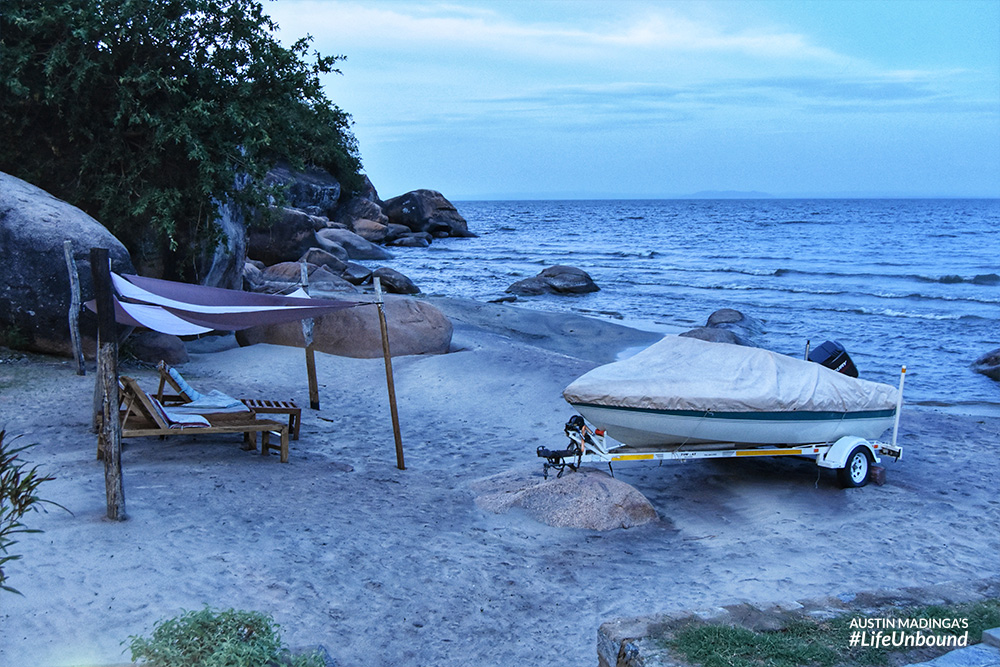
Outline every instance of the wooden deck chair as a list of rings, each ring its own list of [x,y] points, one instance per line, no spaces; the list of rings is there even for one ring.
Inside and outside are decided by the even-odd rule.
[[[201,397],[200,393],[188,384],[178,371],[161,360],[157,366],[160,375],[156,398],[162,405],[180,404],[189,403]],[[291,439],[298,441],[301,423],[301,409],[293,401],[262,399],[239,399],[245,407],[257,414],[280,414],[287,415],[288,421],[288,428]],[[164,393],[167,386],[171,387],[175,393],[169,395]]]
[[[262,433],[261,452],[266,456],[271,449],[279,450],[281,463],[288,463],[288,452],[289,430],[287,424],[278,421],[258,419],[252,411],[234,413],[176,414],[142,390],[135,379],[127,376],[120,376],[121,403],[120,416],[122,427],[122,438],[138,437],[205,434],[242,433],[252,449],[256,449],[256,433]],[[279,433],[280,445],[270,445],[270,433]]]

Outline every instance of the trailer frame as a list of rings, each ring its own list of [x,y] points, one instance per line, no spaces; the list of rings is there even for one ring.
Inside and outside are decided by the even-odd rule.
[[[902,448],[892,443],[869,440],[855,436],[844,436],[833,442],[796,445],[784,445],[719,442],[653,446],[636,446],[619,443],[610,438],[601,429],[593,429],[578,415],[574,415],[565,426],[565,433],[571,442],[566,449],[553,451],[539,446],[537,456],[547,459],[542,468],[546,479],[551,468],[557,470],[557,476],[561,476],[567,466],[574,471],[582,464],[607,463],[613,475],[613,464],[621,462],[652,461],[686,461],[708,459],[793,456],[815,459],[819,467],[837,470],[842,485],[846,487],[859,487],[867,484],[871,465],[881,463],[880,454],[898,460],[902,458]]]

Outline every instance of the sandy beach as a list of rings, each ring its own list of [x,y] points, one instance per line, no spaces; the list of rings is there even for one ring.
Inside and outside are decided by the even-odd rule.
[[[124,643],[130,635],[147,634],[156,621],[204,606],[259,610],[274,615],[291,647],[322,644],[342,667],[461,665],[466,666],[595,665],[597,627],[611,618],[740,602],[760,603],[983,577],[1000,572],[1000,464],[996,455],[1000,418],[957,415],[928,409],[904,409],[900,435],[904,459],[887,463],[887,485],[841,490],[832,471],[819,471],[812,461],[783,459],[620,465],[615,473],[650,499],[662,520],[638,528],[601,532],[547,527],[519,514],[494,515],[477,508],[470,486],[479,479],[514,469],[542,470],[534,448],[563,446],[562,425],[573,412],[560,395],[570,381],[623,350],[650,343],[655,337],[603,321],[456,301],[437,301],[456,324],[452,354],[395,358],[394,369],[407,470],[397,471],[382,361],[317,355],[322,410],[304,409],[301,439],[292,443],[289,464],[241,450],[238,435],[126,440],[122,459],[128,521],[107,521],[102,463],[95,460],[96,437],[89,431],[94,373],[79,378],[65,359],[37,357],[0,363],[0,426],[37,446],[26,457],[56,479],[43,485],[40,495],[66,507],[26,516],[27,524],[45,532],[20,536],[8,582],[24,595],[0,594],[0,666],[47,667],[128,663]],[[193,385],[242,397],[291,399],[309,406],[303,351],[266,345],[212,351],[192,345],[192,361],[180,369]],[[155,369],[124,366],[148,390],[155,390]]]

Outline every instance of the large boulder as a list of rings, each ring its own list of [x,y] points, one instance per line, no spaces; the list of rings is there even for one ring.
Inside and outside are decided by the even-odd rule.
[[[261,261],[268,265],[297,260],[310,248],[314,246],[316,230],[325,228],[327,220],[292,208],[284,208],[271,211],[271,219],[258,222],[249,229],[248,236],[247,254],[250,258]]]
[[[972,370],[987,376],[994,380],[1000,381],[1000,347],[979,357],[971,366]]]
[[[349,199],[338,207],[332,220],[351,226],[355,226],[355,221],[362,219],[371,220],[383,225],[389,225],[389,220],[378,203],[363,196],[356,196]]]
[[[482,509],[496,513],[505,513],[516,507],[537,521],[552,526],[604,531],[620,528],[629,528],[658,520],[657,513],[648,500],[635,488],[599,470],[583,468],[576,472],[568,472],[559,477],[552,476],[546,481],[538,471],[515,471],[499,474],[472,484],[476,505]]]
[[[0,172],[0,265],[0,329],[15,333],[26,350],[72,356],[68,320],[71,297],[69,277],[64,257],[64,241],[71,241],[84,301],[93,298],[89,249],[96,247],[108,248],[113,272],[134,274],[135,270],[126,248],[100,223],[79,209],[18,178]],[[85,351],[93,352],[93,317],[80,317]]]
[[[373,279],[378,277],[381,285],[386,292],[396,294],[405,294],[412,295],[420,292],[419,287],[405,275],[393,269],[386,267],[378,267],[372,274]]]
[[[370,219],[361,218],[353,221],[353,228],[354,232],[366,240],[372,243],[384,243],[386,239],[388,231],[387,225]]]
[[[594,292],[600,289],[587,273],[576,267],[561,265],[556,265],[545,269],[535,277],[519,281],[508,287],[507,292],[523,296],[530,296],[548,293],[553,294],[576,294]]]
[[[299,262],[306,262],[320,266],[324,266],[334,274],[339,275],[347,269],[348,265],[345,252],[345,258],[339,257],[319,248],[310,248],[299,260]]]
[[[385,297],[385,311],[391,352],[393,356],[420,354],[441,354],[449,352],[453,328],[451,322],[436,308],[426,302],[404,297],[390,295]],[[313,331],[314,349],[325,353],[356,358],[374,358],[382,356],[383,352],[379,320],[376,305],[363,305],[338,311],[316,318]],[[300,322],[282,324],[255,327],[237,333],[237,339],[241,345],[264,343],[305,347]],[[364,300],[363,296],[358,295],[355,299]]]
[[[340,248],[346,251],[349,259],[376,260],[389,259],[394,256],[388,251],[368,241],[351,231],[342,229],[326,228],[315,233],[315,245],[336,255],[336,249]]]
[[[266,181],[285,187],[285,195],[289,206],[333,219],[343,189],[340,184],[330,173],[318,168],[308,168],[303,172],[293,171],[288,165],[280,164],[269,171]]]
[[[415,232],[427,232],[435,236],[472,237],[476,235],[469,232],[467,223],[454,206],[439,192],[431,190],[421,189],[387,200],[382,206],[391,223],[403,225]]]
[[[137,360],[149,363],[157,363],[162,360],[169,365],[177,365],[187,363],[190,359],[184,344],[179,337],[148,330],[143,330],[132,334],[125,343],[124,349],[132,355]]]
[[[251,282],[252,290],[256,292],[286,294],[295,290],[301,283],[301,262],[283,262],[266,268],[260,272],[259,278]],[[306,262],[309,292],[316,290],[344,292],[357,292],[356,288],[327,266],[320,266]]]

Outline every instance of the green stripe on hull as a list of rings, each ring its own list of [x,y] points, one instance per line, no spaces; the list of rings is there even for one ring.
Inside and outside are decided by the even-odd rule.
[[[849,412],[845,413],[829,411],[771,412],[727,412],[683,410],[650,409],[625,406],[613,406],[589,403],[570,403],[575,406],[587,407],[662,415],[683,417],[687,417],[757,421],[824,421],[862,419],[872,419],[892,417],[895,413],[895,409]]]

